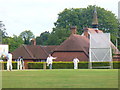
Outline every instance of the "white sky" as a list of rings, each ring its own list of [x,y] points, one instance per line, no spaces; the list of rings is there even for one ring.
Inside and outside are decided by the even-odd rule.
[[[6,31],[10,37],[11,36],[14,35],[12,34],[19,35],[22,31],[26,30],[30,30],[32,31],[34,35],[39,36],[40,34],[41,33],[45,31],[52,31],[52,29],[54,26],[54,22],[56,22],[58,15],[61,12],[66,8],[85,8],[89,5],[96,5],[106,9],[107,10],[112,11],[117,17],[118,11],[118,1],[120,1],[120,0],[0,0],[0,21],[3,21],[7,30]]]

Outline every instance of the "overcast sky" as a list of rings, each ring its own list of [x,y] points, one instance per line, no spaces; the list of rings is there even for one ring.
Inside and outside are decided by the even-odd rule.
[[[10,37],[11,36],[14,35],[12,34],[19,35],[22,31],[26,30],[30,30],[32,31],[34,35],[39,36],[40,34],[41,33],[45,31],[52,31],[52,29],[54,26],[54,22],[56,22],[58,15],[61,12],[66,8],[85,8],[89,5],[96,5],[106,9],[107,10],[112,11],[117,17],[118,11],[118,1],[120,1],[120,0],[0,0],[0,21],[3,21],[7,30],[6,31]]]

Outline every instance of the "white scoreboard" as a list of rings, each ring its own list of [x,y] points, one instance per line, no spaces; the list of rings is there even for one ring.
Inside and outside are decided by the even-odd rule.
[[[0,47],[0,56],[3,54],[7,54],[8,52],[8,45],[5,45],[1,44]]]

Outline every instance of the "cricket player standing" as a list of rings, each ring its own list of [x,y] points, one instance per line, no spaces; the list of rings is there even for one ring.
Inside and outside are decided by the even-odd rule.
[[[20,70],[18,69],[22,70],[24,67],[24,62],[22,56],[18,58],[17,61],[17,69]]]
[[[46,62],[47,62],[47,66],[49,66],[49,69],[53,69],[52,68],[53,59],[56,59],[56,57],[52,57],[49,53],[49,55]]]
[[[74,69],[78,69],[78,65],[79,59],[78,58],[74,58],[73,61],[74,65]]]
[[[20,57],[18,57],[17,62],[17,68],[19,71],[20,67]]]
[[[13,54],[9,53],[7,55],[7,70],[9,71],[10,70],[11,72],[12,68],[12,55]]]
[[[24,69],[24,63],[22,55],[20,58],[20,70]]]

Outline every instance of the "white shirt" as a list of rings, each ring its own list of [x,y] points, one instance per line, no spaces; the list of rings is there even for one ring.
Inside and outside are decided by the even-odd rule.
[[[73,60],[74,63],[78,63],[79,61],[79,59],[75,58]]]
[[[11,62],[12,62],[12,54],[10,53],[8,53],[7,58],[8,61]]]
[[[51,56],[47,58],[47,62],[48,64],[52,64],[53,60],[53,59],[57,59]]]

